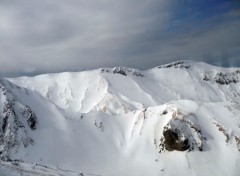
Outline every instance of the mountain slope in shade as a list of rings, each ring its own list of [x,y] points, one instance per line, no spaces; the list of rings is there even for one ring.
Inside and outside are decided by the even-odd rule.
[[[2,162],[0,162],[0,173],[15,175],[20,172],[26,175],[48,174],[57,175],[101,175],[106,176],[121,175],[165,175],[172,176],[179,175],[200,176],[207,175],[238,176],[240,171],[240,68],[224,68],[216,67],[203,63],[188,61],[179,61],[144,71],[122,67],[110,68],[105,68],[89,71],[70,73],[49,74],[32,77],[1,79],[0,96],[0,155]]]

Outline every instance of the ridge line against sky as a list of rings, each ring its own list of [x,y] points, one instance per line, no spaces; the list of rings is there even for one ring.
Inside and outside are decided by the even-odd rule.
[[[39,1],[35,0],[0,0],[0,76],[10,76],[33,75],[51,72],[74,71],[93,69],[101,67],[106,67],[123,66],[141,69],[143,70],[174,61],[185,59],[189,60],[202,61],[215,65],[228,67],[231,66],[240,66],[240,0],[203,0],[199,1],[187,0],[123,0],[119,1],[107,0],[92,0],[88,1],[78,0],[43,0]]]

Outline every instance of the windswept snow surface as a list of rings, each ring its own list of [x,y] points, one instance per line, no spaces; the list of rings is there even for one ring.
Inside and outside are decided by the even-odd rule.
[[[226,176],[238,176],[240,172],[240,68],[224,68],[216,67],[203,63],[188,61],[179,61],[144,71],[122,67],[110,68],[105,68],[89,71],[70,73],[48,74],[33,77],[5,78],[0,78],[0,158],[0,175],[90,175],[113,176],[144,176],[148,175],[155,176],[163,175],[172,176],[180,175],[189,176],[207,176],[211,175]],[[175,146],[170,146],[167,142],[167,134],[179,136]],[[180,146],[183,151],[170,148]]]

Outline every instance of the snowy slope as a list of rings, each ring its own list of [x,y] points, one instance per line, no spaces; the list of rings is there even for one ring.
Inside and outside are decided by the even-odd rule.
[[[121,176],[144,175],[165,175],[172,176],[179,175],[200,176],[207,175],[238,176],[240,171],[240,68],[224,68],[216,67],[203,63],[188,61],[179,61],[144,71],[122,67],[110,68],[103,68],[90,71],[70,73],[48,74],[31,77],[0,79],[0,112],[0,154],[2,161],[0,165],[0,173],[5,174],[10,172],[14,175],[20,172],[29,176],[29,169],[36,175],[42,174],[65,175],[75,174],[84,175],[97,175],[110,176],[117,175]],[[41,172],[43,167],[47,171]],[[33,163],[37,163],[37,169]]]

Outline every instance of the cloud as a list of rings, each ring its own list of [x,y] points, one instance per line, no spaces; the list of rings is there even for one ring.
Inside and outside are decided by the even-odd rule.
[[[240,28],[239,19],[239,12],[236,8],[223,13],[213,15],[209,18],[201,19],[201,25],[195,22],[181,18],[175,12],[179,4],[172,0],[123,0],[119,1],[105,0],[93,0],[89,1],[77,0],[43,0],[39,1],[35,0],[15,0],[11,1],[5,0],[0,1],[0,16],[1,20],[0,29],[0,74],[4,76],[17,76],[25,74],[29,75],[48,72],[73,71],[89,69],[107,66],[109,67],[121,65],[143,69],[153,67],[157,65],[184,58],[196,60],[203,58],[208,62],[212,63],[219,64],[217,57],[222,50],[226,50],[230,59],[230,64],[240,65],[237,60],[239,60],[239,41],[238,32]]]
[[[176,58],[186,58],[196,60],[203,60],[203,61],[222,66],[240,66],[240,39],[239,35],[240,25],[239,21],[240,15],[239,10],[232,10],[230,12],[215,16],[209,19],[204,20],[200,25],[194,26],[189,27],[186,32],[174,34],[164,40],[164,44],[160,43],[157,47],[157,49],[162,48],[158,51],[164,56],[171,57],[173,61]],[[231,52],[231,50],[235,50],[235,52]]]

